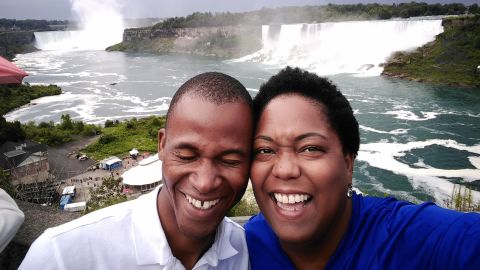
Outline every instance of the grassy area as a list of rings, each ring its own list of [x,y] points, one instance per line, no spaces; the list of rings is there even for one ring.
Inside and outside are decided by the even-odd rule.
[[[470,212],[474,211],[475,212],[480,212],[480,202],[474,202],[472,194],[472,190],[466,187],[459,185],[454,185],[450,199],[446,203],[446,207],[459,211]]]
[[[14,109],[26,104],[28,104],[31,100],[45,96],[57,95],[61,94],[61,88],[55,85],[50,85],[46,86],[40,85],[36,85],[32,86],[28,85],[0,85],[0,115],[3,115]]]
[[[443,20],[444,32],[436,37],[436,40],[412,52],[398,52],[387,63],[384,68],[384,75],[386,75],[437,84],[480,87],[480,70],[476,70],[480,63],[480,15],[466,17],[448,18]]]
[[[96,160],[100,160],[112,155],[116,155],[120,156],[125,155],[133,148],[137,149],[141,152],[145,151],[150,152],[157,152],[157,133],[160,128],[164,127],[165,121],[165,117],[149,116],[151,117],[139,119],[134,118],[121,122],[108,122],[102,132],[102,134],[97,142],[93,143],[83,150],[87,155]]]

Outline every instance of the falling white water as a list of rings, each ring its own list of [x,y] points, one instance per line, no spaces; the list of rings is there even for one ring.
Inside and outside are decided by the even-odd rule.
[[[124,26],[121,10],[121,6],[118,0],[70,0],[72,11],[79,23],[80,30],[76,31],[35,32],[36,46],[42,50],[102,50],[109,46],[116,44],[122,41]]]
[[[263,46],[261,50],[255,53],[236,60],[237,61],[251,61],[280,66],[288,65],[301,67],[323,75],[343,73],[353,73],[365,75],[379,75],[383,69],[381,66],[393,52],[414,49],[434,40],[436,35],[444,31],[440,19],[423,19],[417,20],[362,21],[330,23],[281,25],[281,27],[274,28],[267,25],[262,27],[262,38]]]

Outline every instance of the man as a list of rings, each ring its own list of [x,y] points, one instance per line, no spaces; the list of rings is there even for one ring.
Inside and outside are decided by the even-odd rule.
[[[173,98],[167,113],[166,128],[159,131],[159,156],[162,161],[164,185],[138,199],[97,211],[71,222],[46,231],[31,247],[20,269],[208,269],[217,267],[221,269],[248,269],[249,263],[243,229],[224,215],[242,197],[247,184],[250,159],[250,151],[253,129],[251,98],[245,88],[234,78],[220,73],[203,73],[191,79],[181,86]]]

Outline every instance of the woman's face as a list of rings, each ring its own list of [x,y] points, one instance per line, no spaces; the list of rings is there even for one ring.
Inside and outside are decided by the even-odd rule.
[[[312,100],[298,95],[282,95],[273,99],[265,108],[258,122],[253,146],[254,156],[251,172],[251,177],[255,196],[261,210],[282,242],[298,243],[319,240],[323,239],[331,234],[339,234],[338,229],[340,225],[348,223],[350,213],[346,211],[347,201],[347,190],[352,178],[353,156],[343,153],[341,143],[336,133],[331,127],[323,104],[319,104]]]

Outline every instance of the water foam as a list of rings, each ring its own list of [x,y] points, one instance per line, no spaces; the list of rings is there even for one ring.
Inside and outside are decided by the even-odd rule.
[[[390,134],[394,135],[407,134],[409,129],[397,129],[390,131],[383,131],[379,130],[369,127],[361,125],[360,124],[360,129],[371,132],[382,134]]]
[[[403,120],[418,121],[424,121],[428,120],[435,119],[439,113],[437,112],[420,112],[421,116],[418,115],[413,112],[405,110],[398,110],[396,111],[389,111],[385,112],[385,114],[390,115],[396,115],[395,118]]]
[[[449,178],[461,178],[465,182],[471,182],[480,179],[480,156],[480,144],[469,146],[459,143],[453,140],[449,140],[431,139],[433,140],[409,142],[404,144],[383,142],[362,144],[358,155],[357,160],[366,162],[371,166],[393,172],[393,173],[406,176],[410,181],[414,188],[422,188],[432,195],[436,200],[440,204],[446,201],[449,197],[453,189],[454,184],[447,180]],[[438,145],[458,150],[466,151],[474,154],[469,157],[469,161],[478,169],[451,169],[453,170],[435,168],[426,164],[421,160],[412,165],[417,167],[412,167],[407,164],[401,162],[395,157],[401,157],[411,150],[424,148],[433,145]],[[480,192],[473,191],[473,195],[476,201],[480,199]]]

